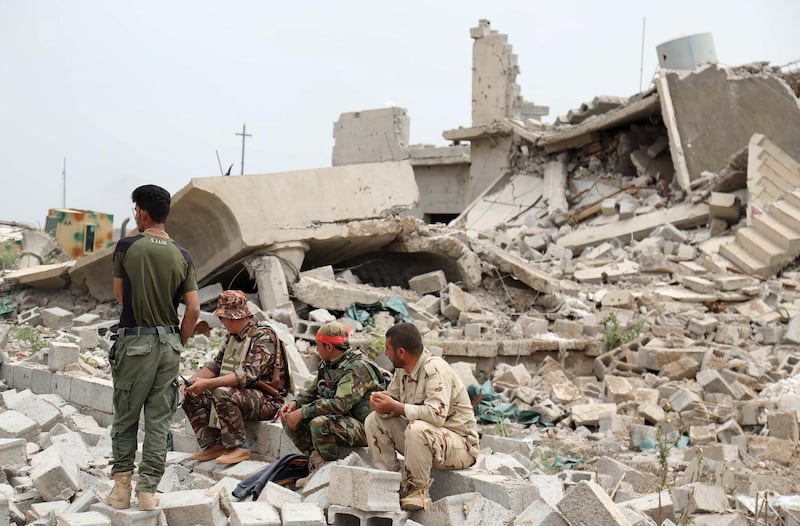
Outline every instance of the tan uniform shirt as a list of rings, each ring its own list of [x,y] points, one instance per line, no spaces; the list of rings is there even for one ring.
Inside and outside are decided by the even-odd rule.
[[[412,371],[408,372],[402,369],[396,370],[388,389],[388,394],[405,405],[405,415],[409,421],[422,420],[435,426],[447,429],[463,437],[468,444],[477,448],[479,443],[476,421],[470,399],[466,389],[462,382],[446,361],[433,355],[425,348]]]

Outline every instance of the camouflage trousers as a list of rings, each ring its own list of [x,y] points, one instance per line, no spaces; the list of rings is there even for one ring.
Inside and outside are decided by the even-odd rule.
[[[228,448],[240,446],[246,442],[245,421],[271,420],[283,403],[283,399],[275,399],[257,389],[233,387],[219,387],[195,396],[187,396],[183,404],[183,410],[189,419],[201,448],[204,449],[218,443]],[[210,427],[211,412],[212,406],[216,411],[220,428]]]
[[[284,423],[283,427],[285,432],[300,451],[307,455],[313,450],[317,450],[323,459],[330,461],[338,460],[338,447],[362,447],[366,446],[365,432],[363,423],[354,417],[337,415],[322,415],[309,420],[303,420],[295,431],[291,431]]]
[[[402,471],[401,491],[409,491],[410,486],[430,488],[431,481],[430,474],[432,468],[451,470],[468,468],[476,462],[478,450],[468,444],[463,437],[447,429],[435,426],[421,420],[409,422],[404,416],[386,417],[373,412],[366,419],[365,426],[370,456],[373,466],[377,469],[400,471],[400,464],[397,457],[397,451],[404,455],[404,465]]]

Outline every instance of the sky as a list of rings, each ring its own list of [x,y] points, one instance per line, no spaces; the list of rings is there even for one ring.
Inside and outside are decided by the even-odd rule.
[[[115,214],[115,227],[131,213],[130,190],[141,184],[159,184],[174,194],[193,178],[220,175],[216,151],[225,170],[240,174],[242,124],[247,126],[244,167],[247,175],[331,166],[333,124],[341,113],[390,106],[409,110],[411,143],[446,145],[442,131],[470,125],[472,45],[468,30],[484,18],[509,39],[520,65],[517,81],[526,100],[551,107],[547,122],[598,95],[629,96],[650,85],[657,69],[656,45],[692,33],[712,32],[719,62],[728,66],[763,60],[780,66],[800,59],[800,0],[729,1],[532,1],[345,1],[188,0],[119,2],[104,1],[0,0],[0,220],[43,225],[49,209],[63,206]],[[66,189],[62,183],[62,168],[66,158]]]

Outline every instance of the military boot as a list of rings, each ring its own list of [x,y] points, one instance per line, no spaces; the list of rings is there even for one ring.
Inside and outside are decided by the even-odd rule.
[[[414,485],[408,487],[408,491],[401,495],[400,501],[401,509],[405,511],[412,511],[423,510],[427,511],[430,507],[432,503],[429,492],[429,485],[421,486],[412,486]]]
[[[307,476],[299,479],[294,483],[297,488],[304,488],[318,470],[323,466],[329,462],[323,458],[317,450],[313,450],[310,454],[308,464],[309,472]]]
[[[155,493],[140,492],[137,488],[136,496],[138,501],[138,505],[139,509],[145,511],[154,510],[158,505],[160,500],[158,495]]]
[[[132,487],[131,482],[133,471],[126,472],[117,472],[112,475],[115,482],[113,489],[106,498],[106,503],[117,510],[130,508]]]

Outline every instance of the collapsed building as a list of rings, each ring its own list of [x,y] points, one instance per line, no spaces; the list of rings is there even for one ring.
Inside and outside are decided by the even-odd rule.
[[[289,354],[293,384],[299,389],[315,367],[312,340],[318,325],[336,317],[355,328],[353,342],[374,353],[385,328],[405,316],[420,328],[429,347],[452,363],[471,390],[482,427],[480,461],[468,470],[434,473],[433,509],[411,515],[399,510],[394,474],[371,469],[362,450],[318,473],[302,492],[269,486],[256,502],[237,502],[229,493],[238,482],[294,449],[277,424],[251,423],[253,460],[229,468],[190,460],[198,444],[180,412],[176,414],[161,507],[157,512],[115,511],[101,503],[108,484],[111,385],[104,355],[119,310],[111,302],[111,247],[68,261],[30,266],[4,274],[0,288],[17,306],[0,329],[0,411],[0,524],[157,524],[161,513],[168,524],[656,524],[692,521],[705,524],[798,523],[800,480],[795,472],[800,406],[800,298],[796,260],[800,250],[800,112],[795,74],[762,63],[729,68],[710,63],[684,70],[661,69],[653,87],[632,97],[599,96],[545,126],[540,120],[550,110],[524,100],[516,83],[518,66],[507,37],[483,21],[469,31],[473,42],[472,123],[443,132],[451,146],[410,145],[410,117],[399,107],[344,113],[334,125],[333,167],[277,174],[195,178],[175,195],[167,230],[194,255],[205,313],[183,363],[186,371],[213,351],[221,329],[209,311],[222,288],[247,289],[258,317],[275,323]]]

